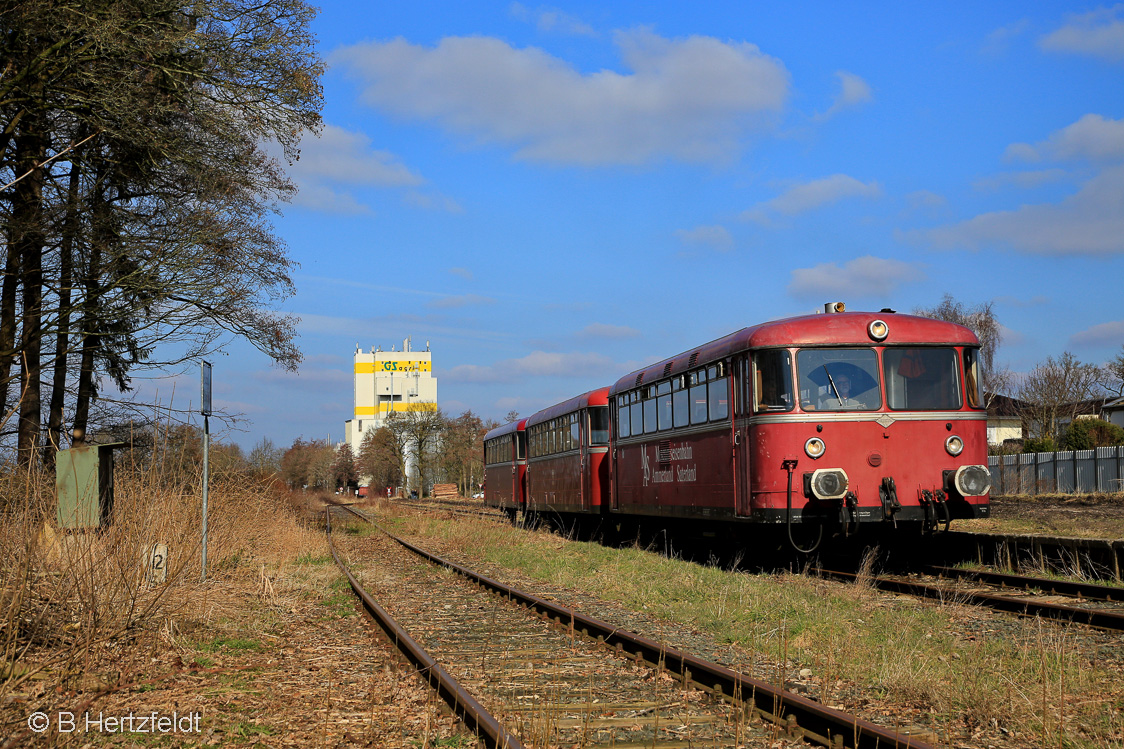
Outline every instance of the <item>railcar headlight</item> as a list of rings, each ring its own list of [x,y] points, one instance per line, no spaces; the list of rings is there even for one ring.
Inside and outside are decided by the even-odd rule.
[[[991,481],[990,473],[986,467],[981,465],[969,465],[958,468],[955,474],[954,483],[957,490],[962,496],[981,496],[987,494],[990,489]]]
[[[950,455],[955,456],[959,455],[963,451],[964,447],[963,440],[958,436],[955,435],[948,437],[945,444],[946,450]]]
[[[888,326],[886,322],[882,320],[873,320],[868,327],[868,333],[871,338],[876,341],[883,341],[888,335]]]
[[[818,469],[812,473],[810,480],[810,487],[813,495],[818,499],[834,499],[844,497],[848,491],[849,481],[846,472],[841,469]]]
[[[823,456],[826,450],[826,445],[823,440],[817,437],[812,437],[807,440],[804,447],[806,454],[813,459],[817,459]]]

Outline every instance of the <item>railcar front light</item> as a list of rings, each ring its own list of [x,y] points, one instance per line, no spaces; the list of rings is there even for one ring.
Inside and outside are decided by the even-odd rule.
[[[955,474],[954,483],[957,490],[962,496],[981,496],[990,492],[991,478],[987,467],[980,465],[969,465],[958,468]]]
[[[823,440],[817,437],[812,437],[806,441],[804,448],[807,455],[813,459],[817,459],[823,456],[826,450],[826,445]]]
[[[946,440],[945,446],[948,453],[953,456],[958,456],[963,451],[964,447],[963,441],[959,436],[953,435]]]
[[[837,499],[845,496],[849,487],[849,480],[845,471],[841,469],[820,469],[813,472],[809,481],[812,494],[818,499]]]
[[[868,333],[871,338],[876,341],[884,341],[888,335],[888,324],[884,321],[879,319],[871,322],[868,327]]]

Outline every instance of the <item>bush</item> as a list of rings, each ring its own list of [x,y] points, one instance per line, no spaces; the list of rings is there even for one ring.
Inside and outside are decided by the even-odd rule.
[[[1053,439],[1049,437],[1041,438],[1029,438],[1023,443],[1022,453],[1052,452],[1056,451],[1057,447]]]
[[[1124,445],[1124,428],[1098,418],[1077,419],[1071,423],[1061,440],[1060,445],[1062,450],[1085,450],[1114,445]]]

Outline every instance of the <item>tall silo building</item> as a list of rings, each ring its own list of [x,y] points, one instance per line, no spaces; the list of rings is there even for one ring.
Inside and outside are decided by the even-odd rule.
[[[379,347],[366,352],[357,346],[354,356],[354,402],[353,417],[345,422],[345,438],[357,457],[365,435],[385,425],[387,417],[392,413],[405,414],[412,411],[437,411],[437,379],[432,372],[432,360],[428,342],[425,351],[412,351],[411,338],[405,338],[400,351],[392,347],[390,351],[384,351]],[[416,456],[407,452],[407,476],[413,479]],[[361,483],[366,483],[366,477],[361,477]]]

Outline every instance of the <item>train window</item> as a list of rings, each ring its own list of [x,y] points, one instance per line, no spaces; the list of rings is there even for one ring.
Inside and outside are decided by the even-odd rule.
[[[728,414],[728,381],[724,379],[716,379],[708,383],[709,406],[710,416],[710,420],[719,420],[727,418]]]
[[[632,430],[633,436],[643,434],[643,421],[642,402],[637,400],[632,403],[630,407]]]
[[[801,405],[805,410],[841,411],[846,410],[875,410],[881,407],[881,390],[876,351],[869,348],[817,348],[800,350],[797,354],[798,383]]]
[[[643,407],[644,433],[653,433],[657,431],[657,402],[655,398],[649,398],[643,402]]]
[[[754,358],[755,412],[790,411],[794,406],[792,390],[791,359],[788,350],[770,350],[757,352]]]
[[[699,424],[706,423],[708,419],[708,407],[707,388],[704,380],[698,384],[691,387],[689,391],[690,407],[690,424]],[[697,373],[704,376],[704,372]]]
[[[524,433],[517,433],[516,438],[516,459],[522,460],[526,458],[526,452],[527,448],[526,441],[526,437]]]
[[[959,366],[957,352],[954,348],[921,347],[911,348],[887,347],[883,353],[883,367],[889,408],[897,410],[955,410],[960,408],[962,401],[959,384]]]
[[[674,427],[683,427],[689,425],[689,392],[685,389],[675,390],[673,397]]]
[[[670,383],[663,383],[660,387],[661,393],[658,397],[658,429],[662,431],[672,428],[672,394],[670,391]]]
[[[965,388],[968,398],[969,407],[980,409],[984,408],[985,399],[983,393],[983,386],[980,367],[980,350],[975,348],[966,348],[963,353],[966,382]]]
[[[617,412],[617,431],[618,437],[626,437],[630,436],[629,407],[626,403],[621,403]]]
[[[595,445],[604,445],[609,443],[609,409],[606,407],[594,407],[589,410],[589,422],[590,444]]]
[[[575,449],[581,445],[580,435],[579,415],[575,413],[570,416],[570,449]]]

